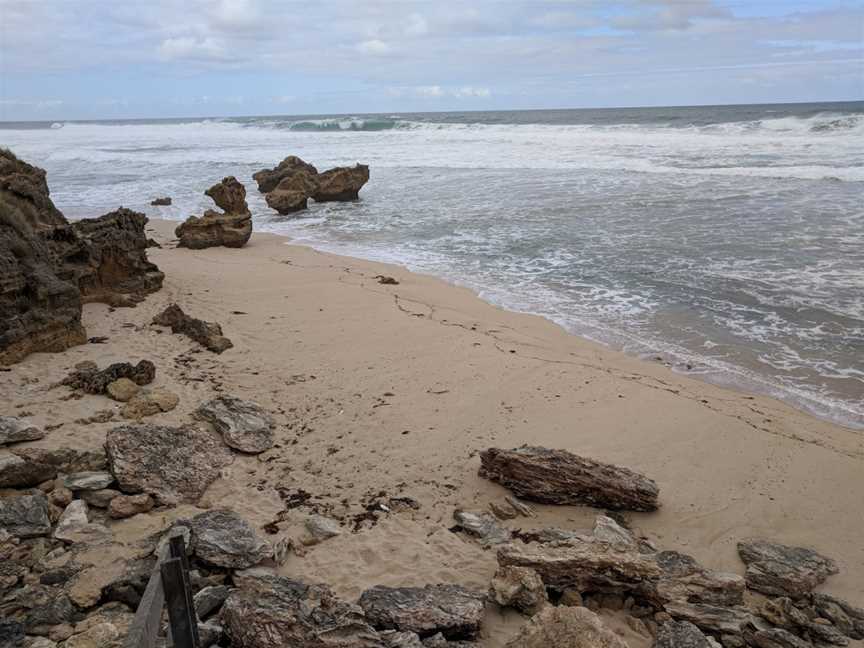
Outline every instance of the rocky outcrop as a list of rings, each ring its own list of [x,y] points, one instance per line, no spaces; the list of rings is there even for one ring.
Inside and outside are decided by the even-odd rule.
[[[202,217],[191,216],[174,231],[179,240],[178,246],[193,249],[200,249],[218,246],[238,248],[246,244],[252,235],[252,217],[245,199],[246,194],[245,187],[231,175],[205,191],[205,195],[213,199],[217,206],[223,209],[222,213],[212,210],[207,210]]]
[[[265,195],[265,199],[268,205],[282,215],[286,215],[307,208],[308,204],[308,198],[314,194],[318,188],[317,177],[301,171],[290,176],[284,177],[276,187]]]
[[[191,521],[192,536],[191,541],[195,555],[209,565],[235,569],[244,569],[258,564],[270,554],[268,544],[258,537],[251,525],[235,512],[227,509],[217,509],[200,514]]]
[[[16,443],[41,439],[45,437],[45,432],[39,428],[31,424],[24,419],[12,416],[0,416],[0,446]]]
[[[506,648],[627,648],[627,644],[613,632],[604,626],[599,617],[593,612],[583,607],[547,607],[524,625],[513,639],[508,643]]]
[[[420,587],[406,587],[396,588],[377,586],[365,591],[360,598],[359,604],[363,609],[367,619],[376,629],[409,631],[425,637],[439,632],[448,639],[473,638],[479,631],[484,609],[484,596],[457,585],[443,584]]]
[[[359,196],[359,191],[369,179],[369,166],[357,163],[354,167],[337,167],[321,173],[317,178],[318,187],[312,197],[318,202],[356,200]]]
[[[0,364],[15,363],[35,351],[61,351],[71,346],[86,342],[87,336],[81,322],[81,304],[86,301],[105,301],[113,305],[131,305],[161,287],[163,275],[146,257],[145,216],[123,209],[98,218],[69,223],[51,201],[45,171],[17,159],[11,152],[0,149]]]
[[[741,558],[747,566],[746,577],[748,587],[764,594],[797,597],[807,594],[815,587],[825,581],[828,576],[838,573],[838,568],[834,561],[810,549],[795,547],[764,541],[738,542],[738,551]]]
[[[262,193],[266,194],[274,190],[280,183],[283,179],[291,177],[298,174],[304,174],[310,177],[314,177],[318,175],[318,170],[311,164],[307,163],[298,157],[293,155],[285,158],[274,169],[265,169],[257,172],[252,176],[258,185],[258,190]]]
[[[110,468],[122,491],[133,494],[147,493],[163,504],[175,504],[181,502],[196,502],[210,484],[219,476],[220,470],[231,462],[232,458],[229,451],[215,433],[191,425],[177,428],[145,424],[131,424],[114,428],[108,432],[105,446]]]
[[[540,447],[524,446],[513,450],[491,448],[480,453],[481,463],[479,474],[508,488],[519,497],[547,504],[584,504],[614,510],[652,511],[657,508],[658,488],[654,481],[629,469],[584,458],[563,450],[552,450]]]
[[[89,394],[106,394],[109,385],[122,378],[126,378],[140,386],[149,384],[155,379],[156,367],[150,360],[141,360],[135,366],[127,362],[110,364],[106,369],[100,370],[93,364],[82,366],[71,373],[63,380],[62,384],[85,392]]]
[[[687,621],[670,621],[662,625],[658,632],[654,648],[714,648],[714,644],[694,625]]]
[[[173,333],[185,335],[215,353],[219,354],[228,349],[233,347],[231,340],[223,336],[221,327],[218,323],[205,321],[189,316],[176,304],[171,304],[161,313],[154,317],[152,323],[156,325],[170,327]]]
[[[220,434],[227,445],[242,452],[253,454],[257,454],[271,448],[274,443],[273,429],[274,423],[272,416],[258,404],[230,396],[220,396],[202,404],[196,411],[196,416],[211,423]]]

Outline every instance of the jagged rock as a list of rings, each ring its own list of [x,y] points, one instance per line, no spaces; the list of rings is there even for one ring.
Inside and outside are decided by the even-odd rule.
[[[643,589],[642,594],[659,605],[673,601],[684,601],[692,603],[702,603],[721,606],[734,606],[742,604],[745,587],[745,580],[736,574],[717,572],[703,568],[690,556],[673,551],[664,551],[656,554],[654,558],[663,571],[660,580]]]
[[[168,206],[172,204],[172,197],[161,197],[155,199],[151,201],[150,206]]]
[[[202,217],[191,216],[174,231],[179,240],[178,246],[193,249],[200,249],[217,246],[238,248],[246,244],[252,233],[252,217],[245,199],[246,193],[244,186],[230,175],[204,192],[222,209],[224,213],[208,209]]]
[[[513,639],[508,643],[506,648],[627,648],[627,644],[613,632],[605,627],[598,616],[586,608],[580,607],[557,607],[547,606],[524,625]]]
[[[377,586],[367,590],[360,596],[359,605],[363,608],[367,619],[376,629],[410,631],[425,636],[439,632],[449,639],[473,638],[479,631],[484,609],[484,596],[457,585],[441,584],[422,587],[408,587],[396,588]]]
[[[676,601],[665,604],[665,609],[674,619],[689,621],[704,631],[718,634],[735,635],[740,635],[745,624],[751,622],[753,617],[748,610],[742,608],[722,607],[705,604],[691,603]]]
[[[852,605],[840,599],[827,594],[815,593],[812,596],[812,606],[818,615],[830,621],[847,637],[858,640],[864,639],[864,609]]]
[[[201,405],[195,412],[198,417],[211,423],[228,446],[246,453],[256,454],[272,448],[274,441],[273,429],[274,423],[272,416],[256,403],[229,396],[220,396]]]
[[[219,476],[220,470],[232,461],[230,452],[213,432],[193,426],[171,427],[148,424],[131,424],[117,427],[108,432],[105,446],[112,473],[123,491],[132,494],[144,492],[150,494],[163,504],[171,505],[183,501],[196,502],[209,485]]]
[[[208,322],[189,316],[176,304],[171,304],[151,321],[156,325],[170,327],[173,333],[183,334],[215,353],[219,354],[233,346],[232,342],[227,338],[223,336],[221,326],[217,323]]]
[[[106,388],[107,395],[114,400],[120,402],[127,402],[140,390],[140,386],[128,378],[122,377],[108,384]]]
[[[103,525],[88,522],[88,508],[86,502],[82,500],[74,500],[66,508],[60,518],[54,531],[53,537],[64,542],[75,543],[83,542],[90,544],[104,543],[112,538],[111,532]]]
[[[67,488],[73,491],[96,491],[105,489],[114,482],[114,478],[112,474],[108,472],[102,472],[88,471],[74,473],[67,475],[63,481],[63,485]]]
[[[713,644],[709,640],[695,625],[687,621],[672,621],[661,625],[656,638],[654,648],[713,648]]]
[[[535,570],[547,586],[559,590],[573,588],[579,591],[629,591],[642,587],[646,581],[656,581],[663,573],[653,557],[624,549],[604,543],[575,541],[567,543],[556,543],[545,545],[531,545],[507,544],[498,549],[497,557],[499,565],[525,567]]]
[[[367,622],[361,609],[356,605],[344,602],[335,597],[328,587],[323,585],[308,585],[258,570],[237,573],[235,581],[239,588],[231,593],[223,605],[219,618],[231,645],[237,648],[284,648],[288,646],[302,646],[310,648],[385,648],[381,637]]]
[[[105,488],[103,489],[92,491],[83,491],[78,495],[89,505],[98,508],[103,509],[107,508],[112,500],[121,495],[121,494],[118,490]]]
[[[67,473],[90,471],[100,471],[107,468],[107,459],[104,451],[86,451],[69,448],[48,449],[38,448],[11,449],[13,454],[31,462],[50,465],[57,471]]]
[[[216,509],[198,515],[191,521],[193,552],[198,558],[211,565],[235,569],[243,569],[256,565],[270,555],[268,544],[257,536],[252,526],[235,512],[227,509]]]
[[[136,365],[126,362],[112,364],[102,371],[89,366],[77,369],[71,373],[63,380],[62,384],[76,389],[80,389],[89,394],[105,394],[109,385],[122,378],[127,378],[140,386],[147,385],[155,379],[156,367],[150,360],[141,360]]]
[[[309,535],[309,539],[304,539],[304,544],[316,544],[333,537],[341,535],[342,531],[341,527],[337,521],[320,515],[311,515],[305,521],[305,526]]]
[[[507,542],[511,539],[511,533],[509,529],[501,526],[495,516],[484,512],[478,514],[456,509],[453,515],[459,529],[463,530],[468,533],[481,539],[483,546],[490,546],[500,544]]]
[[[291,175],[283,178],[276,187],[265,195],[266,204],[281,214],[285,215],[307,208],[308,200],[318,189],[317,176],[310,175],[304,171],[299,171]]]
[[[32,460],[13,454],[0,456],[0,488],[22,488],[36,486],[43,482],[55,478],[58,470],[50,465]]]
[[[388,631],[384,631],[380,633],[383,644],[386,648],[424,648],[424,645],[417,634],[412,632]],[[450,646],[443,638],[445,646]]]
[[[45,432],[24,419],[12,416],[0,416],[0,446],[27,441],[32,441],[44,438]]]
[[[512,607],[530,616],[535,614],[549,602],[544,584],[538,573],[531,569],[519,567],[506,566],[498,569],[490,584],[490,598],[503,607]]]
[[[121,414],[124,418],[138,420],[145,417],[173,410],[179,403],[179,397],[165,388],[152,388],[154,389],[138,391],[121,409]]]
[[[72,621],[76,615],[76,610],[62,589],[36,584],[31,584],[13,591],[0,601],[0,619],[12,620],[21,624],[27,632],[41,627],[58,625]]]
[[[797,634],[812,637],[820,642],[843,646],[848,644],[847,634],[840,628],[836,628],[829,623],[817,622],[816,611],[806,606],[806,602],[802,601],[801,604],[804,609],[799,609],[789,597],[781,597],[774,599],[770,599],[763,604],[759,611],[762,617],[769,621],[774,625]]]
[[[338,167],[325,171],[317,176],[317,188],[312,196],[317,202],[336,201],[348,201],[357,199],[360,190],[369,179],[369,166],[357,163],[354,167]]]
[[[748,587],[756,591],[771,595],[798,597],[808,594],[813,588],[825,581],[828,576],[838,573],[838,568],[834,561],[810,549],[795,547],[764,541],[738,542],[738,551],[741,558],[747,566],[745,577]]]
[[[112,499],[108,506],[108,515],[113,519],[121,519],[131,517],[138,514],[149,512],[154,507],[154,502],[150,495],[142,493],[137,495],[120,495]]]
[[[229,593],[229,587],[222,585],[214,585],[205,587],[195,594],[193,599],[196,612],[198,618],[203,619],[219,609],[226,599]]]
[[[743,635],[747,645],[757,648],[813,648],[813,644],[781,628],[759,627],[753,624],[749,624],[745,627]]]
[[[41,491],[32,491],[26,494],[16,496],[0,498],[0,529],[20,538],[28,538],[42,536],[49,534],[51,530],[51,523],[49,517],[49,505],[46,496]]]
[[[654,481],[628,469],[583,458],[563,450],[552,450],[540,447],[524,446],[513,450],[491,448],[480,453],[481,463],[479,474],[508,488],[519,497],[549,504],[583,504],[616,510],[654,511],[657,507],[658,488]]]
[[[611,544],[627,547],[636,547],[637,543],[636,539],[630,531],[622,526],[613,519],[605,515],[598,515],[595,519],[593,531],[593,535],[597,540]]]
[[[253,179],[257,182],[259,191],[266,194],[272,192],[280,183],[285,178],[294,176],[296,174],[301,173],[313,178],[318,175],[317,169],[312,165],[295,156],[288,156],[273,169],[264,169],[253,174]]]

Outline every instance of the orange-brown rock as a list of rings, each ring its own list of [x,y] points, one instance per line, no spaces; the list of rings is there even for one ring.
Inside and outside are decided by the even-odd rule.
[[[213,199],[216,204],[225,211],[221,213],[213,210],[207,210],[202,217],[192,216],[175,229],[175,233],[179,240],[178,246],[193,249],[200,249],[218,246],[239,248],[247,243],[252,233],[252,217],[245,199],[246,193],[244,186],[232,176],[229,176],[205,191],[205,195]]]
[[[317,202],[356,200],[359,196],[359,192],[369,179],[369,166],[357,163],[354,167],[337,167],[324,172],[318,175],[318,187],[312,196]]]

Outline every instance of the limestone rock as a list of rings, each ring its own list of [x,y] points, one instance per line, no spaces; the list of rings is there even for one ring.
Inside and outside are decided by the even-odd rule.
[[[512,607],[530,616],[535,614],[539,611],[548,603],[548,599],[545,587],[541,578],[534,570],[520,567],[507,566],[498,569],[491,582],[490,589],[490,598],[503,607]]]
[[[49,505],[46,496],[41,491],[32,491],[26,494],[16,496],[0,498],[0,529],[20,538],[29,538],[47,535],[51,530],[51,523],[49,517]]]
[[[251,525],[233,511],[225,509],[214,509],[198,515],[192,520],[192,541],[195,555],[205,562],[216,566],[237,569],[243,569],[256,565],[270,555],[268,544],[258,537]]]
[[[68,448],[49,449],[39,448],[12,448],[12,453],[28,461],[41,464],[47,464],[59,472],[70,473],[88,471],[101,471],[107,467],[107,461],[104,451],[87,451]]]
[[[266,194],[275,190],[282,180],[300,173],[313,177],[318,175],[317,169],[312,165],[295,156],[288,156],[273,169],[264,169],[253,174],[253,179],[257,182],[259,191]]]
[[[694,625],[687,621],[672,621],[661,625],[653,648],[712,648],[712,644],[704,634]]]
[[[90,366],[77,369],[71,373],[63,380],[62,384],[76,389],[80,389],[89,394],[105,394],[109,385],[122,378],[127,378],[139,386],[147,385],[155,379],[156,367],[150,360],[141,360],[136,365],[126,362],[112,364],[102,371]]]
[[[540,447],[524,446],[513,450],[491,448],[480,453],[481,463],[479,474],[508,488],[519,497],[549,504],[583,504],[615,510],[654,511],[657,507],[658,489],[655,481],[628,469],[583,458],[563,450],[552,450]]]
[[[105,489],[114,482],[114,478],[112,474],[108,472],[87,471],[74,473],[67,475],[63,481],[63,485],[67,488],[73,491],[95,491]]]
[[[276,187],[265,195],[266,204],[281,214],[286,215],[307,208],[308,198],[314,194],[318,188],[317,176],[311,175],[304,171],[299,171],[294,174],[283,178]]]
[[[112,499],[108,506],[108,515],[113,519],[121,519],[131,517],[138,514],[149,512],[154,507],[154,502],[150,495],[143,493],[136,495],[120,495]]]
[[[114,428],[108,432],[105,446],[112,473],[123,491],[132,494],[144,492],[153,495],[159,502],[170,505],[183,501],[194,503],[220,474],[220,470],[232,461],[230,452],[213,432],[193,426],[171,427],[148,424],[130,424]]]
[[[112,534],[105,526],[89,522],[87,504],[82,500],[74,500],[67,507],[59,519],[53,535],[56,539],[71,543],[81,543],[96,544],[108,541],[112,538]]]
[[[367,590],[360,596],[359,605],[363,608],[367,619],[376,629],[410,631],[425,636],[439,632],[449,639],[473,638],[479,631],[484,609],[484,596],[457,585],[441,584],[422,587],[406,587],[396,588],[377,586]]]
[[[176,304],[171,304],[161,313],[154,318],[152,323],[156,325],[170,327],[173,333],[185,335],[215,353],[220,354],[234,345],[228,338],[223,336],[221,326],[217,323],[208,322],[189,316]]]
[[[16,443],[41,439],[45,437],[45,432],[39,428],[31,424],[24,419],[12,416],[0,416],[0,446]]]
[[[81,491],[80,496],[88,505],[102,509],[108,508],[112,500],[121,495],[121,494],[118,490],[105,488],[103,489],[92,491]]]
[[[274,423],[272,416],[256,403],[229,396],[221,396],[202,404],[195,413],[199,418],[209,421],[220,434],[227,445],[243,452],[254,454],[270,449],[274,443],[273,427]]]
[[[213,210],[207,210],[202,217],[191,216],[182,224],[176,228],[175,233],[179,240],[178,246],[193,249],[200,249],[217,246],[240,248],[247,243],[252,233],[252,217],[245,199],[246,193],[244,186],[231,175],[204,192],[225,212],[221,213]]]
[[[341,535],[342,531],[341,527],[337,521],[320,515],[311,515],[305,521],[305,525],[306,529],[309,534],[309,541],[305,544],[315,544],[336,536]]]
[[[55,478],[58,471],[52,465],[28,459],[15,454],[0,456],[0,488],[23,488],[38,485],[43,482]]]
[[[124,418],[138,420],[145,417],[173,410],[179,403],[179,397],[175,394],[164,388],[155,388],[148,390],[142,390],[137,393],[125,404],[121,410],[121,414]]]
[[[106,388],[106,392],[109,397],[116,401],[125,403],[131,399],[140,389],[139,385],[128,378],[123,377],[111,382]]]
[[[556,607],[548,606],[536,615],[521,628],[516,636],[508,643],[506,648],[627,648],[627,644],[613,632],[605,627],[598,616],[586,608],[580,607]]]
[[[741,558],[747,566],[745,577],[748,588],[770,595],[798,597],[806,595],[829,576],[838,573],[838,567],[834,561],[810,549],[795,547],[764,541],[738,542],[738,551]]]
[[[510,530],[500,525],[496,517],[489,513],[483,512],[478,514],[456,509],[453,515],[458,527],[468,533],[481,539],[482,544],[487,547],[508,542],[511,538]]]
[[[369,179],[369,166],[357,163],[354,167],[338,167],[325,171],[317,176],[318,186],[312,197],[318,202],[335,201],[348,201],[357,199],[360,190]]]

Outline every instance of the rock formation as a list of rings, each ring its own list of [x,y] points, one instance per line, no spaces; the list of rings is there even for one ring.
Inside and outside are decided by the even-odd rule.
[[[208,322],[189,316],[176,304],[171,304],[161,313],[154,317],[152,323],[156,325],[170,327],[173,333],[183,334],[215,353],[219,354],[228,349],[233,347],[231,340],[223,336],[221,326],[217,323]]]
[[[548,607],[533,617],[519,632],[515,638],[508,643],[506,648],[627,648],[627,643],[606,627],[595,613],[583,607]]]
[[[272,416],[256,403],[229,396],[220,396],[201,405],[196,411],[196,416],[211,423],[222,436],[227,445],[242,452],[253,454],[260,453],[271,448],[274,443],[273,429],[274,423]]]
[[[45,432],[39,428],[29,423],[25,420],[14,416],[0,416],[0,446],[16,443],[41,439],[45,437]]]
[[[170,206],[172,203],[172,197],[159,197],[150,202],[150,206]]]
[[[321,173],[318,177],[318,187],[312,197],[318,202],[357,200],[360,190],[369,179],[369,166],[357,164],[353,167],[337,167]]]
[[[245,187],[232,176],[228,176],[205,191],[205,195],[213,199],[217,206],[223,209],[222,213],[212,210],[207,210],[202,217],[191,216],[182,224],[176,228],[175,233],[179,240],[178,246],[193,249],[200,249],[217,246],[239,248],[247,243],[252,233],[252,217],[245,199],[246,195]]]
[[[191,522],[191,543],[195,555],[207,564],[225,568],[244,569],[258,564],[270,554],[268,544],[258,537],[251,525],[235,512],[227,509],[216,509],[197,515]]]
[[[298,157],[293,155],[285,158],[274,169],[264,169],[253,174],[253,179],[258,183],[258,190],[262,193],[266,194],[274,190],[284,178],[290,177],[300,173],[313,177],[318,175],[318,170],[311,164],[307,163]]]
[[[563,450],[552,450],[540,447],[524,446],[513,450],[491,448],[480,453],[481,463],[479,474],[508,488],[519,497],[547,504],[584,504],[615,510],[653,511],[657,508],[658,488],[654,481],[631,470],[581,457]]]
[[[88,301],[104,301],[113,305],[131,305],[162,286],[163,274],[146,258],[145,216],[122,208],[99,218],[69,223],[51,201],[45,171],[19,160],[9,151],[0,148],[0,364],[15,363],[35,351],[61,351],[71,346],[86,342],[87,337],[81,322],[81,304]]]
[[[816,586],[824,582],[827,577],[838,572],[836,563],[812,550],[763,541],[738,542],[738,551],[741,558],[747,566],[746,578],[748,587],[764,594],[797,597],[808,593]]]
[[[80,367],[71,373],[63,380],[62,384],[85,392],[89,394],[105,394],[110,385],[123,378],[130,380],[137,385],[142,386],[151,383],[155,377],[156,367],[150,360],[141,360],[135,366],[127,362],[110,364],[106,369],[100,370],[93,364]]]

